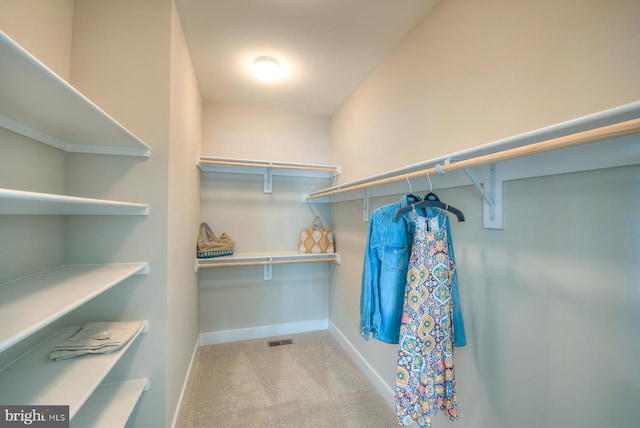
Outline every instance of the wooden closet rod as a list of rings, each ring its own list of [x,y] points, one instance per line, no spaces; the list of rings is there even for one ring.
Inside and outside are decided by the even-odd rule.
[[[203,159],[199,163],[204,164],[230,166],[257,167],[262,168],[288,169],[295,170],[316,171],[331,172],[335,172],[335,168],[330,167],[312,166],[285,165],[281,164],[268,164],[270,163],[260,164],[247,162],[233,161],[229,161],[209,160]]]
[[[524,146],[442,165],[418,171],[350,186],[342,187],[338,186],[332,189],[309,195],[305,198],[308,200],[362,189],[409,179],[422,177],[443,172],[447,172],[499,162],[548,152],[630,135],[640,133],[640,118],[572,134]]]
[[[334,259],[324,258],[322,259],[310,259],[288,260],[259,261],[237,262],[216,263],[210,264],[203,264],[198,267],[200,268],[226,267],[241,266],[252,266],[284,264],[304,263],[327,262],[334,262],[338,260]]]

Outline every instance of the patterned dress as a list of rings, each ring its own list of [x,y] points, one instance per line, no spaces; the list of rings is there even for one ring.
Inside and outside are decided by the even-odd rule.
[[[431,418],[438,410],[442,410],[451,421],[457,419],[457,403],[453,359],[453,348],[451,280],[455,267],[449,256],[446,228],[447,217],[445,213],[439,210],[439,214],[431,219],[416,215],[416,231],[409,266],[400,334],[395,398],[398,421],[403,425],[408,425],[414,421],[421,427],[431,427]]]

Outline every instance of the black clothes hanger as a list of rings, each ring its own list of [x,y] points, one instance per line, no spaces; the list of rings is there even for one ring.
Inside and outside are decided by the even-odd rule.
[[[427,207],[436,207],[450,212],[456,215],[458,221],[463,222],[465,221],[464,214],[458,209],[442,202],[439,199],[433,192],[429,192],[422,201],[419,201],[398,209],[394,215],[393,220],[395,222],[405,213],[417,209]]]
[[[421,201],[422,199],[420,196],[410,193],[406,195],[407,199],[407,200],[409,204]]]

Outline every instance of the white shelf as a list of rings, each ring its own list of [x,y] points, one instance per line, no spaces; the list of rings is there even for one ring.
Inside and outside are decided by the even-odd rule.
[[[83,428],[87,427],[96,428],[117,428],[124,427],[142,394],[148,387],[148,379],[136,379],[123,382],[111,383],[100,385],[71,421],[70,426],[74,428]]]
[[[288,176],[312,178],[333,178],[340,175],[340,167],[332,165],[297,163],[274,161],[228,158],[204,156],[199,156],[197,160],[197,166],[204,172],[264,175],[264,193],[272,193],[272,176]]]
[[[484,228],[503,229],[502,204],[502,185],[504,181],[640,164],[640,136],[639,132],[640,101],[596,113],[443,156],[313,192],[303,198],[308,201],[330,203],[362,199],[363,221],[369,221],[369,198],[418,192],[475,184],[482,188],[489,198],[483,197],[483,224]],[[454,168],[457,163],[459,167],[465,163],[475,165],[463,168],[466,174],[456,174]],[[525,150],[532,151],[523,155]]]
[[[332,165],[298,163],[275,161],[227,158],[204,156],[199,156],[197,164],[200,169],[205,172],[219,172],[249,174],[264,174],[266,170],[271,170],[273,175],[296,176],[328,178],[334,177],[340,174],[340,167]]]
[[[145,273],[149,270],[147,263],[118,263],[120,264],[64,266],[16,280],[0,284],[0,353],[13,345],[95,297],[133,275]]]
[[[229,256],[224,256],[213,258],[203,258],[197,259],[196,266],[196,270],[205,267],[224,267],[241,266],[254,265],[279,264],[285,264],[288,262],[295,263],[314,262],[319,261],[340,263],[340,257],[338,253],[326,254],[304,254],[293,252],[247,252],[245,253],[239,253]]]
[[[57,361],[50,360],[49,356],[53,347],[74,335],[82,327],[68,327],[61,330],[42,343],[18,360],[0,372],[0,402],[4,405],[69,405],[70,419],[74,416],[100,384],[104,378],[137,338],[146,328],[146,322],[143,322],[141,327],[133,338],[118,351],[108,354],[97,354]]]
[[[149,206],[144,204],[86,198],[54,194],[33,192],[0,188],[0,215],[149,215]]]
[[[502,152],[507,150],[534,144],[544,141],[631,120],[640,118],[640,101],[624,105],[510,137],[481,145],[465,150],[449,154],[357,180],[318,190],[306,195],[304,199],[312,199],[319,195],[336,190],[344,193],[322,197],[315,200],[323,199],[327,202],[337,202],[353,200],[354,196],[348,192],[363,193],[361,186],[367,187],[368,196],[385,196],[397,193],[396,188],[401,187],[404,193],[408,188],[405,175],[426,169],[453,159],[464,160]],[[633,135],[625,137],[588,144],[555,152],[546,153],[522,158],[521,162],[533,163],[539,158],[545,159],[540,164],[541,170],[538,175],[527,171],[524,177],[514,177],[513,179],[525,178],[585,170],[636,164],[640,161],[640,151],[638,151],[638,137]],[[375,182],[392,177],[400,177],[399,185],[389,184],[376,185]],[[436,174],[434,180],[434,186],[447,174]],[[380,191],[376,192],[377,188],[391,187],[392,191]],[[553,164],[553,168],[546,167],[550,160]],[[426,176],[422,183],[427,183]],[[468,185],[469,180],[463,180]]]
[[[150,148],[139,139],[11,39],[0,31],[0,111],[0,126],[68,152],[94,153],[139,156],[149,157]]]
[[[196,260],[195,268],[196,272],[200,269],[205,268],[233,267],[252,266],[264,266],[264,280],[271,280],[272,276],[272,266],[279,264],[311,263],[318,262],[333,262],[340,265],[340,256],[338,253],[326,254],[303,254],[295,252],[248,252],[244,253],[237,253],[231,256],[225,256],[213,258],[199,259]]]

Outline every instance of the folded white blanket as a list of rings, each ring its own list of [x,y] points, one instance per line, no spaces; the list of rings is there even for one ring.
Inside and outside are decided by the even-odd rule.
[[[126,344],[136,333],[142,327],[142,322],[138,321],[130,322],[90,322],[86,324],[72,337],[54,347],[49,359],[56,360],[66,359],[93,353],[108,353],[116,351]]]

